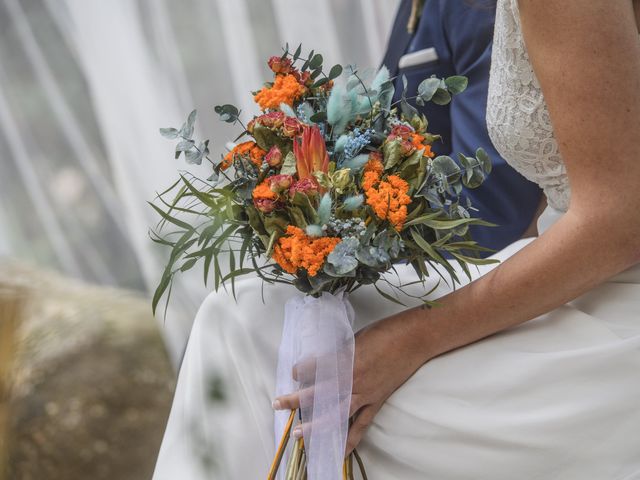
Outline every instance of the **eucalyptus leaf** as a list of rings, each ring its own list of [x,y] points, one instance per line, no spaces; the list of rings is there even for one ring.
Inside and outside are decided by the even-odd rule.
[[[189,115],[187,120],[187,124],[189,128],[195,127],[194,126],[197,114],[197,110],[193,110]]]
[[[451,99],[451,95],[446,89],[440,88],[438,88],[432,98],[432,102],[438,105],[446,105],[450,103],[452,98]]]
[[[191,150],[195,143],[193,140],[184,140],[180,142],[179,142],[176,147],[176,152],[182,152],[186,151]]]
[[[314,50],[311,50],[307,59],[303,64],[301,68],[299,69],[303,72],[305,72],[309,67],[310,62],[314,55]]]
[[[468,85],[468,81],[467,77],[461,76],[452,76],[445,79],[445,83],[447,88],[452,95],[456,95],[461,93],[466,90]]]
[[[312,69],[316,69],[322,65],[323,61],[323,56],[320,54],[315,54],[309,63],[308,67]]]
[[[440,87],[440,79],[433,77],[423,80],[418,86],[418,90],[417,90],[419,98],[426,102],[431,101],[434,96],[436,92]]]
[[[325,77],[320,79],[312,85],[312,88],[317,88],[326,84],[330,81],[330,79]]]
[[[188,122],[187,122],[182,125],[182,126],[180,130],[179,135],[185,139],[191,139],[193,135],[194,131],[194,127],[193,125],[189,125]]]
[[[221,120],[228,123],[235,123],[238,119],[239,114],[239,110],[234,105],[228,104],[216,106],[215,105],[214,110],[220,117],[220,121]]]
[[[160,134],[164,137],[170,139],[175,139],[179,136],[179,131],[175,128],[160,128]]]
[[[346,275],[355,270],[358,266],[358,261],[355,256],[357,250],[360,246],[359,240],[353,237],[349,237],[344,239],[339,243],[335,247],[327,257],[326,262],[334,267],[331,272],[331,273],[339,275]]]
[[[320,271],[317,275],[308,277],[308,281],[313,289],[311,293],[319,293],[332,282],[335,281],[335,278]]]
[[[407,98],[402,97],[400,104],[402,114],[408,119],[412,119],[414,116],[418,115],[418,112],[416,108],[409,104],[409,102],[405,99]]]
[[[483,171],[479,168],[474,168],[472,169],[467,169],[463,178],[463,183],[466,187],[471,189],[478,188],[484,182],[485,178]]]
[[[341,65],[337,64],[330,69],[329,76],[328,74],[329,79],[335,79],[341,75],[343,71],[343,67]]]
[[[383,268],[390,262],[391,258],[390,256],[383,247],[375,246],[366,246],[360,248],[356,253],[356,258],[363,264],[375,268]]]
[[[492,164],[491,160],[489,156],[484,149],[480,148],[479,147],[476,151],[476,156],[477,160],[481,163],[483,170],[488,174],[491,172],[492,168]]]
[[[432,160],[431,168],[433,173],[439,175],[443,176],[446,180],[446,182],[454,183],[458,181],[461,176],[461,172],[460,168],[452,158],[448,156],[439,156]]]
[[[383,111],[387,111],[390,109],[393,98],[395,93],[395,89],[394,85],[392,81],[387,81],[382,84],[379,89],[378,100],[380,102],[380,106]]]
[[[185,154],[185,158],[187,163],[200,165],[202,162],[203,154],[204,153],[196,150],[191,150],[193,151],[186,151]]]

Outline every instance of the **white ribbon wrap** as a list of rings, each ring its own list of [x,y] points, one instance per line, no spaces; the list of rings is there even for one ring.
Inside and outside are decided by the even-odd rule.
[[[348,428],[349,412],[353,378],[354,334],[353,329],[354,311],[346,296],[324,293],[321,297],[297,296],[287,302],[285,308],[285,319],[279,353],[277,373],[276,397],[300,390],[301,411],[309,480],[341,480]],[[289,411],[278,411],[275,418],[276,449],[289,416]],[[281,467],[278,479],[282,479],[285,468]],[[296,381],[292,376],[295,365],[296,371]]]

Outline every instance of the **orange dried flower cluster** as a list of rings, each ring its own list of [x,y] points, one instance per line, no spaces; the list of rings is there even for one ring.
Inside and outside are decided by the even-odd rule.
[[[382,175],[384,168],[381,158],[382,156],[380,153],[376,152],[370,154],[368,162],[365,164],[364,171],[365,173],[372,172],[376,173],[379,177]]]
[[[252,196],[254,200],[276,200],[278,197],[277,193],[272,190],[270,186],[269,180],[267,179],[261,183],[256,186],[252,192]]]
[[[394,226],[397,231],[401,231],[407,216],[407,205],[411,204],[411,199],[407,193],[409,188],[408,182],[395,175],[390,175],[384,180],[380,180],[381,177],[377,170],[372,169],[364,173],[362,184],[367,199],[366,203],[373,208],[376,215],[381,219],[387,219]]]
[[[362,187],[365,193],[373,188],[379,181],[382,175],[384,168],[383,164],[381,160],[381,155],[372,153],[370,156],[368,161],[364,168],[363,172]]]
[[[334,237],[321,237],[315,238],[307,236],[305,232],[300,228],[290,225],[286,229],[286,236],[280,238],[274,249],[272,257],[285,271],[291,274],[295,274],[298,268],[302,268],[306,270],[309,276],[316,276],[323,265],[327,256],[332,252],[335,247],[342,239]]]
[[[235,156],[248,156],[252,162],[257,166],[261,165],[263,159],[267,152],[262,149],[253,141],[248,141],[237,145],[225,155],[221,165],[221,169],[225,170],[231,165]]]
[[[302,96],[305,92],[306,88],[298,82],[295,76],[291,74],[276,76],[273,86],[269,87],[263,87],[253,98],[259,105],[262,110],[273,109],[278,109],[282,102],[293,107],[293,102]]]
[[[423,144],[425,137],[417,133],[413,133],[410,138],[411,143],[417,150],[424,149],[423,155],[432,159],[435,155],[431,149],[431,145],[425,145]]]

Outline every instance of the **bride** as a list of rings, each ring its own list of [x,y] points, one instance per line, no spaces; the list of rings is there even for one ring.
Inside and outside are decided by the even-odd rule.
[[[356,337],[352,407],[353,421],[348,438],[348,450],[358,447],[372,480],[397,479],[581,479],[640,479],[640,145],[640,41],[638,35],[639,3],[631,0],[498,0],[487,121],[494,145],[513,166],[544,189],[549,206],[539,221],[540,237],[519,241],[494,256],[503,262],[495,268],[484,268],[476,280],[450,293],[440,289],[439,307],[400,309],[370,290],[360,289],[351,297],[361,329]],[[199,312],[181,372],[175,399],[154,479],[265,478],[273,451],[271,404],[283,305],[291,289],[265,285],[262,304],[258,280],[240,282],[237,305],[224,293],[210,295]],[[297,398],[295,393],[273,401],[274,409],[296,408]],[[409,268],[399,273],[410,280]]]

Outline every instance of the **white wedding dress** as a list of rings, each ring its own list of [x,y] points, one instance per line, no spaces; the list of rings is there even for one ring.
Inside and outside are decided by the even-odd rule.
[[[640,479],[640,264],[566,305],[536,319],[430,361],[386,401],[359,448],[371,480],[466,480],[610,480]],[[262,283],[252,278],[238,283],[238,303],[226,292],[212,294],[205,300],[196,319],[179,378],[175,399],[153,479],[157,480],[264,479],[274,452],[272,402],[278,349],[285,301],[295,294],[291,287],[266,285],[261,299]],[[503,156],[524,175],[542,186],[550,206],[540,219],[540,230],[545,230],[567,210],[570,194],[568,180],[553,133],[546,104],[530,63],[520,29],[517,0],[498,0],[487,119],[492,139]],[[384,317],[401,309],[370,289],[362,288],[351,297],[358,327]],[[532,240],[520,240],[494,256],[506,260]],[[413,269],[400,267],[400,275],[406,280],[414,279]],[[221,378],[225,400],[212,394]],[[442,286],[435,295],[447,293]]]

